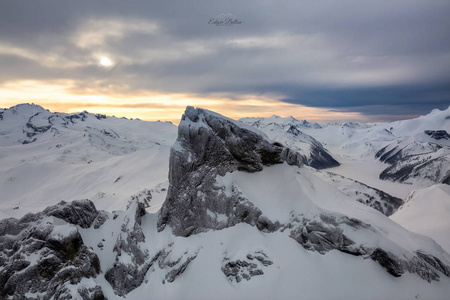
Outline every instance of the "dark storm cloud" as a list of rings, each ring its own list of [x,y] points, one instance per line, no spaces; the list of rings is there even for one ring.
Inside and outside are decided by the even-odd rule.
[[[313,89],[285,88],[291,90],[293,98],[286,98],[281,100],[288,103],[300,104],[313,107],[332,107],[339,111],[358,111],[368,115],[378,115],[383,114],[390,115],[395,114],[412,115],[430,111],[435,108],[444,109],[448,108],[450,104],[450,86],[437,85],[431,86],[405,86],[383,87],[352,88],[336,89],[329,88],[317,89]]]
[[[199,95],[222,94],[238,100],[242,94],[266,94],[286,102],[318,107],[334,108],[340,111],[357,111],[366,114],[400,114],[398,107],[415,114],[425,113],[434,108],[445,108],[450,102],[450,21],[450,1],[424,1],[413,0],[375,1],[171,1],[16,1],[0,0],[0,61],[2,69],[0,82],[18,79],[71,79],[81,87],[119,83],[128,86],[128,90],[139,89],[166,92],[194,93]],[[207,24],[209,19],[230,12],[243,23],[228,27]],[[115,62],[114,68],[106,69],[98,65],[99,55],[108,56]]]

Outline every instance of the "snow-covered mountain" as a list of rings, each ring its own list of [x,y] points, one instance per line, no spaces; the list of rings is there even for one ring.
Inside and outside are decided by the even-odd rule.
[[[107,210],[124,209],[131,198],[152,199],[152,206],[160,204],[164,201],[168,184],[167,176],[169,156],[169,151],[176,138],[177,127],[169,123],[161,122],[148,122],[122,119],[84,112],[75,114],[52,113],[37,105],[22,104],[8,109],[0,109],[0,218],[15,216],[20,217],[29,212],[38,212],[47,206],[55,204],[62,200],[91,199],[98,208]]]
[[[379,179],[409,184],[418,187],[426,187],[438,183],[449,183],[450,177],[450,127],[450,107],[446,110],[433,110],[430,114],[414,119],[388,123],[376,124],[347,123],[343,124],[329,124],[319,129],[304,128],[305,132],[324,144],[332,154],[342,162],[356,161],[358,163],[375,159],[385,164],[378,175]],[[348,175],[346,172],[341,175]]]
[[[118,172],[106,177],[113,179],[119,174],[124,174],[117,182],[106,180],[102,186],[110,188],[124,180],[123,204],[128,203],[133,178],[154,172],[153,164],[164,163],[169,176],[167,197],[160,211],[155,205],[146,210],[143,202],[146,192],[132,199],[125,210],[110,212],[96,209],[94,204],[103,205],[98,199],[63,202],[51,206],[40,212],[27,214],[20,219],[9,218],[0,222],[0,297],[15,299],[129,299],[281,299],[437,299],[445,299],[450,293],[450,255],[431,238],[411,232],[384,215],[396,210],[401,200],[349,178],[317,170],[303,163],[303,154],[289,144],[275,141],[256,128],[203,109],[188,107],[179,125],[177,138],[172,138],[169,158],[167,135],[175,132],[170,124],[104,118],[85,113],[72,123],[54,122],[49,126],[44,121],[27,126],[30,117],[21,123],[9,109],[2,112],[3,121],[22,125],[0,127],[9,144],[2,147],[2,151],[23,151],[23,159],[29,158],[31,149],[37,151],[38,166],[54,165],[50,153],[62,155],[53,144],[66,136],[64,147],[88,151],[91,162],[78,162],[78,155],[71,157],[71,163],[63,162],[58,171],[76,165],[104,167],[103,172]],[[147,140],[129,142],[136,150],[121,149],[130,138],[127,131],[135,137],[148,130]],[[35,117],[54,121],[53,114],[43,110]],[[400,216],[416,198],[412,197],[394,216]],[[57,120],[70,120],[72,115],[58,114]],[[139,187],[149,189],[155,182],[147,178],[148,184]],[[100,147],[93,133],[105,141]],[[134,155],[140,152],[139,161],[144,167],[137,164]],[[358,132],[360,125],[349,128]],[[363,145],[360,149],[369,149],[371,145]],[[92,189],[102,185],[97,181]],[[54,125],[59,133],[51,132]],[[3,207],[10,200],[2,200]]]
[[[257,128],[266,134],[271,139],[293,149],[302,155],[302,159],[304,163],[317,169],[329,168],[338,166],[339,164],[322,145],[322,144],[312,137],[301,131],[301,129],[306,128],[321,129],[322,127],[316,123],[311,123],[305,120],[299,121],[292,117],[282,118],[277,116],[273,116],[269,118],[244,118],[239,121]]]

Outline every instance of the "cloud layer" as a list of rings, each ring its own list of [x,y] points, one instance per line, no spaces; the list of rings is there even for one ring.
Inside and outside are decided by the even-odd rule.
[[[71,82],[71,92],[78,93],[130,96],[130,100],[136,93],[183,94],[199,98],[226,98],[237,102],[253,97],[343,112],[357,112],[366,116],[391,114],[393,116],[423,114],[434,108],[447,108],[450,102],[450,2],[446,0],[423,1],[419,0],[365,1],[350,0],[336,1],[222,1],[214,3],[209,1],[24,1],[0,1],[0,86],[26,80],[47,82],[66,80]],[[229,26],[217,26],[207,22],[223,13],[231,13],[242,23]],[[99,63],[106,58],[110,60],[111,64]]]

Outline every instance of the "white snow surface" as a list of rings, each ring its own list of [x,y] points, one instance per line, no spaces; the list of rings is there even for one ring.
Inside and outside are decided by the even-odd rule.
[[[168,168],[170,149],[176,138],[177,127],[169,123],[121,119],[113,117],[97,118],[95,114],[84,113],[83,119],[72,118],[73,122],[66,118],[78,114],[51,113],[39,106],[24,104],[4,110],[0,122],[0,218],[13,217],[20,217],[29,212],[37,212],[62,200],[69,201],[80,199],[91,199],[98,209],[112,210],[124,209],[131,198],[146,189],[152,191],[153,201],[150,205],[159,206],[164,200],[168,184]],[[49,130],[29,138],[24,133],[31,130],[25,125],[29,122],[35,126],[52,125],[48,122],[54,123]],[[34,142],[22,145],[23,140],[28,140],[36,138]]]
[[[412,191],[407,198],[405,203],[401,206],[397,212],[390,217],[390,218],[411,231],[431,237],[436,241],[450,254],[450,185],[438,184],[428,188]]]

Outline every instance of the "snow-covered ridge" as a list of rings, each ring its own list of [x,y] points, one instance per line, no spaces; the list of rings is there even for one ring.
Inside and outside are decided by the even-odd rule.
[[[249,117],[240,119],[239,121],[245,124],[251,125],[257,128],[266,126],[272,123],[279,124],[283,128],[287,126],[293,126],[299,129],[302,128],[310,128],[319,129],[323,126],[314,122],[310,122],[306,120],[298,120],[291,116],[282,118],[282,117],[274,115],[271,117],[267,118]]]
[[[255,128],[257,128],[266,134],[271,139],[289,147],[294,150],[299,152],[303,157],[303,163],[318,169],[330,168],[340,165],[325,148],[322,144],[311,136],[301,131],[304,128],[308,128],[321,129],[322,127],[316,123],[311,123],[305,120],[299,121],[292,117],[282,118],[277,116],[273,116],[269,118],[244,118],[240,120],[241,123],[250,125]]]
[[[153,205],[160,204],[164,200],[168,184],[167,179],[169,150],[176,137],[177,126],[163,122],[150,122],[122,119],[84,112],[72,114],[52,113],[37,105],[23,104],[0,111],[0,197],[0,217],[13,216],[20,217],[29,212],[38,212],[47,206],[55,204],[62,200],[70,201],[85,198],[91,199],[99,208],[111,210],[125,208],[126,204],[133,196],[140,197],[153,198]]]
[[[439,183],[449,183],[450,177],[450,139],[446,138],[450,131],[450,107],[444,111],[433,110],[430,114],[413,119],[387,123],[373,124],[352,123],[336,124],[329,124],[319,129],[304,128],[303,131],[318,140],[333,154],[341,161],[364,161],[376,159],[387,164],[385,168],[379,175],[379,179],[409,184],[413,184],[424,187]]]

